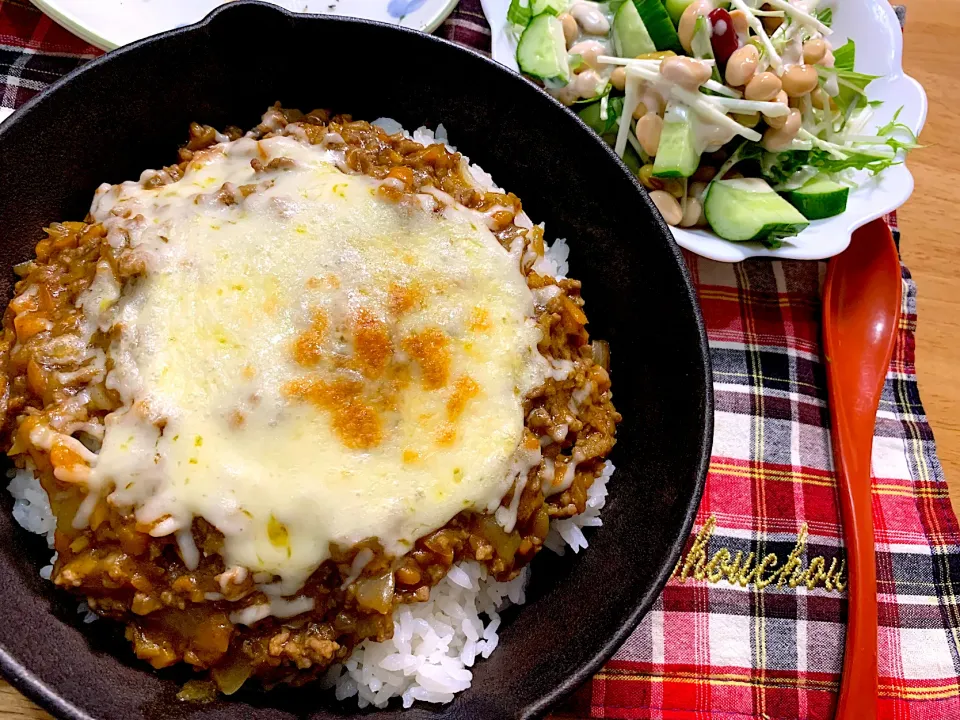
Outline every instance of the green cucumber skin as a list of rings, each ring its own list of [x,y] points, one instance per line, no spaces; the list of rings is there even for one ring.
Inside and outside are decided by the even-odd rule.
[[[646,53],[654,52],[656,47],[634,4],[630,2],[624,2],[614,15],[613,24],[613,34],[617,54],[623,57],[634,57]]]
[[[756,232],[752,236],[734,237],[723,236],[713,225],[708,214],[707,221],[711,228],[717,235],[723,239],[734,242],[765,241],[770,241],[790,237],[794,237],[808,227],[809,223],[769,223],[764,225]]]
[[[664,123],[661,135],[658,152],[655,158],[652,176],[662,178],[683,178],[692,176],[696,171],[700,161],[700,154],[695,148],[695,140],[693,127],[689,121],[673,119]]]
[[[824,219],[837,216],[845,212],[849,195],[849,188],[832,182],[815,181],[795,191],[789,191],[782,193],[783,197],[795,207],[809,220]],[[826,185],[829,189],[823,190]]]
[[[664,3],[666,9],[671,19],[675,26],[678,26],[681,17],[683,13],[690,4],[692,4],[693,0],[665,0]]]
[[[559,20],[547,12],[533,18],[522,33],[517,46],[516,57],[518,65],[523,73],[544,80],[556,79],[565,83],[569,81],[569,67],[566,60],[566,46],[563,42],[562,63],[560,49],[555,46],[555,37],[550,26],[551,21],[559,26]],[[552,51],[553,57],[547,57],[548,51]],[[562,30],[558,42],[562,39]]]
[[[753,237],[747,238],[741,241],[773,241],[796,236],[808,226],[808,223],[772,223],[764,225]]]
[[[646,28],[658,51],[672,50],[678,54],[683,54],[683,49],[681,45],[674,25],[661,0],[632,0]]]
[[[531,15],[534,16],[544,13],[548,13],[554,15],[559,15],[564,9],[564,3],[559,0],[532,0],[530,5],[531,9]]]
[[[809,221],[802,216],[795,208],[774,192],[758,193],[765,205],[770,202],[784,206],[774,208],[774,212],[788,217],[758,221],[752,227],[746,217],[752,217],[756,220],[756,213],[749,213],[750,193],[724,184],[731,181],[715,181],[708,187],[704,202],[704,212],[711,229],[720,237],[733,242],[764,241],[768,242],[797,235],[809,225]],[[756,212],[760,214],[771,214],[771,208],[764,207]],[[729,216],[747,213],[743,219]],[[734,213],[729,212],[731,204],[734,208]]]
[[[684,175],[681,171],[673,169],[661,169],[659,170],[655,169],[651,174],[653,177],[665,179],[672,178],[682,178],[689,177],[689,175]]]

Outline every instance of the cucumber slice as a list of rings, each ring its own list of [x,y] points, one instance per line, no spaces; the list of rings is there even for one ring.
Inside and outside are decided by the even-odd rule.
[[[633,58],[643,54],[653,52],[657,49],[644,24],[635,5],[631,2],[624,2],[614,15],[613,26],[613,40],[616,54],[621,57]]]
[[[692,4],[693,0],[664,0],[664,5],[674,24],[679,26],[679,21],[683,13],[690,4]],[[730,4],[729,0],[714,0],[713,4],[714,8],[722,8],[727,9]]]
[[[632,0],[645,27],[657,50],[673,50],[679,54],[683,52],[676,30],[661,0]]]
[[[570,71],[566,48],[566,44],[561,23],[554,14],[544,13],[533,18],[523,32],[518,43],[516,55],[519,68],[528,75],[547,81],[565,84],[569,81]]]
[[[523,0],[525,4],[521,4],[521,0],[511,0],[510,4],[508,8],[506,17],[508,22],[516,26],[525,28],[529,23],[532,16],[528,0]]]
[[[563,12],[567,5],[566,0],[531,0],[530,7],[532,16],[536,16],[545,13],[553,15],[558,15]]]
[[[683,13],[690,4],[692,4],[693,0],[664,0],[665,7],[674,25],[677,26]]]
[[[814,178],[799,189],[782,193],[783,197],[801,212],[807,219],[812,220],[828,218],[845,212],[850,188],[825,178]]]
[[[755,178],[739,178],[712,182],[708,187],[704,203],[704,211],[709,225],[722,238],[733,241],[763,240],[769,242],[796,235],[809,225],[809,221],[795,208],[771,189],[765,181]]]
[[[671,105],[666,111],[658,149],[652,174],[656,177],[665,178],[690,177],[696,170],[699,164],[700,152],[697,147],[695,129],[684,108]]]
[[[600,111],[601,102],[597,101],[583,106],[577,113],[580,118],[592,129],[600,135],[609,132],[611,123],[602,119]]]
[[[694,56],[699,59],[710,60],[716,61],[710,37],[710,29],[707,18],[698,15],[694,27],[694,32],[691,44]],[[715,61],[712,70],[712,80],[723,83],[723,81]]]

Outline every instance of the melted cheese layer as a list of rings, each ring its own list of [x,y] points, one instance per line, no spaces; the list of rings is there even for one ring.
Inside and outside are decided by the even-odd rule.
[[[107,226],[109,243],[133,248],[148,269],[119,295],[109,283],[95,284],[82,301],[91,327],[114,330],[108,386],[118,391],[125,406],[111,414],[89,484],[119,507],[130,507],[155,536],[176,533],[188,565],[200,558],[188,531],[195,516],[204,518],[224,534],[224,563],[278,576],[273,593],[293,594],[329,555],[331,542],[345,547],[376,536],[388,552],[403,555],[417,538],[443,525],[463,509],[493,512],[516,477],[539,460],[539,449],[523,448],[523,398],[544,380],[547,364],[535,347],[541,335],[533,320],[534,300],[515,258],[500,246],[477,213],[422,198],[425,209],[382,199],[375,179],[340,172],[337,154],[287,138],[227,142],[201,154],[180,181],[149,190],[136,183],[100,187],[91,213]],[[279,157],[276,169],[263,168]]]

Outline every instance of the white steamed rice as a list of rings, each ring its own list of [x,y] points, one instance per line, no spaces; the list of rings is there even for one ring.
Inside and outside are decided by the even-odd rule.
[[[404,707],[410,707],[415,700],[437,703],[451,702],[454,694],[469,687],[472,680],[471,668],[478,658],[488,658],[498,644],[499,612],[512,604],[521,604],[525,601],[524,590],[529,574],[529,567],[511,582],[498,582],[488,575],[484,567],[473,561],[463,561],[452,567],[445,578],[433,588],[428,602],[402,605],[394,612],[394,637],[382,642],[363,641],[345,664],[332,666],[325,677],[325,686],[335,688],[336,697],[341,700],[356,696],[359,707],[384,707],[392,697],[401,697]],[[615,467],[608,460],[601,474],[588,490],[587,506],[583,514],[553,522],[544,547],[563,555],[567,546],[577,552],[588,544],[581,528],[601,526],[600,512],[606,501],[608,481]],[[55,523],[46,494],[30,469],[17,471],[7,487],[15,500],[13,514],[16,521],[28,531],[45,535],[52,547]],[[78,610],[89,623],[97,618],[82,601]],[[56,555],[40,571],[41,576],[49,580]]]
[[[529,567],[511,582],[497,582],[476,561],[463,561],[452,567],[447,576],[432,589],[428,602],[400,605],[394,612],[394,638],[379,643],[366,640],[358,646],[345,664],[332,666],[323,679],[326,686],[333,688],[338,701],[356,697],[360,709],[371,705],[382,708],[394,697],[401,697],[404,708],[417,700],[434,703],[449,703],[456,693],[468,688],[473,680],[470,669],[479,658],[488,658],[499,642],[500,612],[511,604],[523,604]],[[601,526],[600,512],[606,501],[608,481],[615,467],[607,461],[601,474],[589,489],[586,509],[581,515],[553,521],[544,546],[561,556],[569,546],[576,553],[589,545],[582,528]],[[46,494],[31,469],[11,471],[8,489],[15,500],[13,514],[16,521],[29,532],[45,535],[52,549],[56,523]],[[557,239],[534,268],[559,278],[567,275],[569,249],[564,239]],[[410,135],[393,119],[381,118],[373,122],[390,134],[401,132],[422,144],[440,141],[453,152],[442,124],[435,132],[421,126]],[[469,168],[476,181],[491,191],[500,191],[489,174],[473,163]],[[88,623],[98,618],[83,601],[78,609]],[[55,556],[39,571],[42,578],[50,579]]]

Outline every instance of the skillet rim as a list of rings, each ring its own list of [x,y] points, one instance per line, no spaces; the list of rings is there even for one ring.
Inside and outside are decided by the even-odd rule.
[[[552,689],[524,707],[519,708],[517,718],[538,718],[594,675],[632,633],[664,588],[690,534],[703,493],[712,450],[714,418],[714,394],[708,340],[704,321],[692,279],[680,249],[667,226],[637,179],[618,156],[575,114],[541,88],[474,49],[416,30],[371,20],[319,14],[296,13],[260,0],[236,0],[214,10],[198,22],[142,39],[104,54],[71,71],[32,98],[0,124],[0,149],[7,132],[14,126],[29,120],[32,110],[83,74],[148,45],[164,42],[168,38],[202,31],[227,13],[241,12],[248,7],[257,7],[286,16],[292,22],[323,22],[335,24],[371,26],[445,46],[487,65],[509,82],[520,82],[527,87],[523,92],[535,92],[546,98],[558,109],[574,119],[591,142],[602,147],[606,154],[630,179],[673,256],[682,278],[686,297],[692,309],[698,338],[701,379],[704,390],[702,401],[702,423],[699,429],[699,454],[693,491],[668,553],[653,581],[642,593],[627,620],[602,646],[596,654]],[[19,691],[55,716],[64,720],[98,720],[64,698],[29,670],[4,647],[0,645],[0,673]]]

